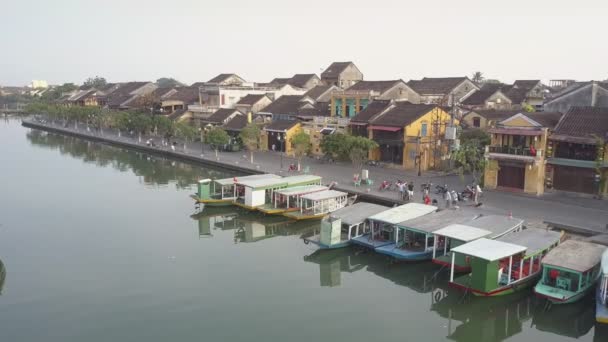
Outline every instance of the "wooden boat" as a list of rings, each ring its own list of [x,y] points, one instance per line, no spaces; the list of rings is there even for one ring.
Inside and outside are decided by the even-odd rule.
[[[453,224],[438,230],[434,232],[433,262],[448,267],[452,265],[451,249],[464,244],[481,238],[496,239],[509,233],[518,231],[522,229],[523,220],[509,216],[495,215],[486,215],[465,224]],[[466,272],[470,271],[470,265],[466,263],[465,257],[461,255],[456,257],[454,267],[456,272]]]
[[[324,217],[328,214],[332,212],[345,207],[348,203],[348,194],[344,192],[333,190],[326,190],[324,191],[316,192],[300,196],[300,204],[299,211],[292,211],[283,213],[284,216],[296,220],[319,219]]]
[[[569,240],[564,242],[547,254],[542,262],[542,278],[535,286],[534,291],[537,296],[545,298],[554,304],[571,303],[578,301],[593,289],[601,275],[600,264],[602,254],[605,250],[604,246],[582,241]]]
[[[322,220],[320,233],[312,236],[303,238],[305,243],[312,243],[316,245],[321,249],[331,249],[342,248],[350,245],[352,238],[363,235],[369,231],[369,224],[367,218],[383,211],[391,208],[384,206],[371,203],[360,202],[335,211]]]
[[[452,249],[452,259],[449,284],[455,287],[480,296],[497,296],[509,294],[521,289],[527,288],[535,284],[542,272],[541,261],[546,254],[560,243],[562,236],[559,232],[536,229],[528,229],[517,233],[506,235],[495,240],[484,238],[479,239]],[[471,273],[454,278],[454,266],[455,260],[458,255],[470,259]]]
[[[294,176],[272,179],[240,180],[236,181],[236,191],[237,197],[233,204],[249,210],[257,210],[257,208],[271,202],[275,191],[292,187],[311,185],[321,185],[322,177],[311,175],[298,175]]]
[[[197,193],[190,196],[198,203],[203,203],[207,206],[228,206],[232,204],[236,198],[236,187],[235,185],[238,180],[242,181],[264,179],[280,179],[280,176],[272,174],[261,174],[257,175],[253,175],[240,177],[233,177],[215,180],[207,179],[199,180],[197,186]]]
[[[596,293],[596,321],[600,323],[608,324],[608,249],[603,254],[601,262],[601,270],[602,274],[600,280]]]
[[[307,185],[303,186],[291,187],[275,191],[273,200],[270,202],[258,207],[258,210],[266,214],[280,214],[291,211],[298,211],[300,206],[300,199],[303,195],[328,190],[328,186],[318,185]]]
[[[437,207],[433,206],[416,203],[410,203],[389,209],[369,217],[370,227],[369,233],[352,238],[352,243],[368,248],[374,249],[380,247],[390,244],[399,239],[398,235],[398,231],[395,227],[398,223],[420,217],[431,213],[437,210]]]
[[[470,221],[478,217],[479,213],[469,210],[458,209],[460,210],[443,210],[416,218],[398,223],[395,227],[399,233],[394,236],[398,239],[386,245],[375,248],[376,252],[390,256],[398,260],[411,261],[431,260],[432,258],[434,245],[433,232],[450,224],[462,223]]]

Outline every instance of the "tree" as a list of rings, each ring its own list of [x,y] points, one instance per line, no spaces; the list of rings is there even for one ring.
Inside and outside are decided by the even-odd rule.
[[[253,155],[254,151],[258,149],[261,133],[260,129],[258,125],[254,123],[250,123],[240,132],[239,136],[244,144],[250,152],[250,161],[253,165],[254,161],[253,160]]]
[[[181,121],[183,122],[178,122],[174,124],[175,135],[180,138],[184,140],[184,150],[186,150],[186,146],[187,142],[192,141],[196,138],[198,133],[195,127],[194,127],[188,123]]]
[[[330,157],[333,159],[349,160],[348,149],[348,135],[341,133],[336,133],[334,134],[330,134],[323,136],[320,146],[326,156]]]
[[[602,199],[604,190],[608,177],[608,173],[603,172],[604,161],[604,157],[606,146],[606,140],[600,136],[594,135],[596,146],[595,173],[596,172],[595,178],[598,185],[598,191],[597,195],[599,199]]]
[[[472,81],[478,84],[482,83],[484,79],[483,74],[482,72],[478,71],[477,71],[473,73],[472,77]]]
[[[478,140],[480,145],[484,147],[490,144],[490,135],[485,131],[478,128],[468,129],[464,130],[460,133],[459,138],[461,144],[465,144],[472,140]]]
[[[71,92],[79,88],[78,86],[72,83],[65,83],[59,86],[53,87],[44,92],[40,97],[41,101],[49,102],[54,101],[58,99],[64,94]]]
[[[83,84],[83,86],[90,88],[99,88],[104,86],[108,84],[105,78],[98,76],[94,76],[96,77],[90,77],[85,80]]]
[[[525,103],[522,104],[522,109],[526,112],[535,112],[536,110],[532,105]]]
[[[471,174],[476,184],[480,184],[480,180],[486,166],[487,162],[484,155],[484,151],[485,145],[481,144],[480,140],[476,139],[472,139],[460,144],[460,148],[452,153],[452,157],[457,163],[457,167],[462,177],[466,171]]]
[[[379,146],[376,142],[368,138],[360,136],[347,136],[346,142],[346,146],[348,153],[348,155],[356,171],[359,173],[361,172],[364,163],[368,158],[369,152]]]
[[[230,138],[226,131],[219,127],[214,127],[207,133],[206,138],[207,136],[207,141],[215,151],[216,155],[216,158],[218,158],[219,147],[225,145],[229,143]]]
[[[307,133],[301,130],[291,138],[291,143],[294,149],[294,154],[298,161],[298,171],[301,167],[301,160],[303,156],[307,154],[310,150],[312,145],[310,137]]]
[[[173,78],[163,77],[160,78],[156,80],[156,85],[159,87],[164,88],[175,87],[184,86],[184,84],[178,81]]]

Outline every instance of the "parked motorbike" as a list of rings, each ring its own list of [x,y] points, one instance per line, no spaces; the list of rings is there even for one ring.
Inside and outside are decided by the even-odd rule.
[[[446,183],[445,185],[436,185],[435,188],[435,193],[438,194],[443,194],[448,191],[448,187]]]

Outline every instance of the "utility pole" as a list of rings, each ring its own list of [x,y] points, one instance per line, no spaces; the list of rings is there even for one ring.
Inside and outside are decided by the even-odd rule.
[[[455,101],[454,96],[455,95],[451,94],[451,100],[450,121],[450,129],[455,129],[454,126],[454,120],[456,105]],[[455,137],[455,131],[454,134],[454,139],[449,139],[448,144],[448,154],[449,158],[448,163],[450,171],[451,170],[453,166],[453,161],[451,157],[451,153],[453,152],[454,141]]]

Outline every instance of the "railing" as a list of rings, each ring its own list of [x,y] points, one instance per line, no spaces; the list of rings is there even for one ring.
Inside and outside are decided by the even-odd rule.
[[[533,153],[529,147],[509,146],[488,146],[488,153],[498,153],[505,154],[522,156],[539,157],[543,155],[542,149],[536,149]]]

